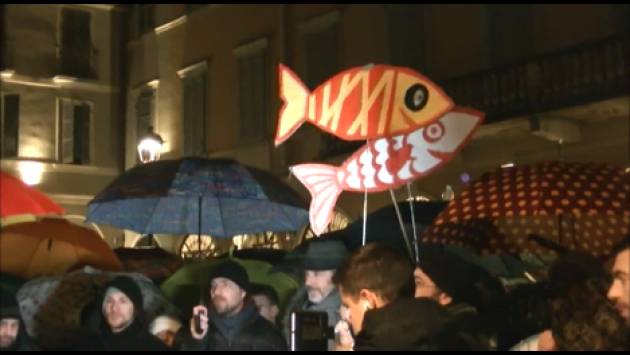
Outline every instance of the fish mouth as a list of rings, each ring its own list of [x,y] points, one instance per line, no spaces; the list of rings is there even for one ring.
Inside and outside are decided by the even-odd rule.
[[[429,154],[439,160],[444,161],[448,160],[454,156],[455,155],[454,152],[446,152],[429,149],[428,150]]]

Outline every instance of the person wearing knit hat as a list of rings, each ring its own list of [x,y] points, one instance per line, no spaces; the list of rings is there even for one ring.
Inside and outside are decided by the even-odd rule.
[[[26,351],[39,350],[27,333],[24,323],[21,316],[19,305],[15,297],[9,292],[3,290],[0,294],[0,351]]]
[[[327,314],[328,325],[332,330],[340,319],[339,311],[341,303],[339,292],[333,280],[337,267],[348,257],[348,252],[344,243],[339,240],[320,240],[316,239],[308,242],[303,260],[304,280],[304,285],[298,289],[288,304],[287,311],[284,315],[282,322],[285,337],[290,340],[290,317],[292,312],[300,311],[323,312]],[[335,346],[334,342],[331,338],[328,342],[328,350],[334,350]]]
[[[80,345],[78,350],[101,350],[112,351],[129,350],[133,351],[144,350],[167,350],[166,346],[149,332],[143,320],[143,297],[139,286],[133,279],[127,276],[118,276],[106,283],[96,304],[100,306],[99,328],[95,330],[96,333],[89,337]]]
[[[482,268],[466,261],[457,255],[448,251],[441,245],[424,245],[420,252],[419,262],[414,271],[415,291],[415,298],[431,298],[446,308],[451,317],[451,322],[464,337],[471,350],[489,350],[494,349],[496,345],[492,338],[496,336],[495,331],[482,326],[482,322],[479,316],[479,309],[484,306],[484,301],[490,298],[485,294],[491,291],[487,284],[492,277]]]
[[[287,349],[286,343],[280,332],[268,321],[259,314],[256,305],[248,296],[250,288],[250,281],[246,270],[237,261],[229,260],[218,265],[209,275],[210,285],[209,293],[210,299],[210,307],[199,305],[193,308],[193,317],[190,321],[190,332],[191,338],[185,340],[182,345],[182,350],[210,351],[241,350],[245,351],[254,350],[282,351]]]
[[[132,323],[141,313],[143,308],[141,291],[135,281],[125,276],[121,276],[113,279],[106,285],[102,305],[102,311],[106,321],[113,333],[118,333],[122,331]]]
[[[441,304],[446,305],[454,303],[467,303],[475,306],[479,304],[478,295],[475,291],[474,284],[480,277],[482,271],[479,267],[464,260],[457,255],[448,251],[440,245],[425,245],[420,252],[420,259],[418,267],[414,270],[414,276],[416,284],[416,297],[424,297],[433,298]]]
[[[278,295],[274,288],[268,285],[262,284],[250,284],[250,290],[251,296],[259,311],[259,314],[272,323],[272,324],[277,325],[277,318],[280,311]]]

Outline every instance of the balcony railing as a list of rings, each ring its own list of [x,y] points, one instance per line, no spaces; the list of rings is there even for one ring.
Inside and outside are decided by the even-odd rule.
[[[593,42],[526,59],[518,62],[442,81],[440,84],[453,99],[457,105],[475,108],[486,113],[486,124],[561,108],[575,106],[630,94],[629,84],[630,80],[630,34],[624,33]],[[326,158],[352,152],[363,142],[346,142],[331,136],[323,138],[320,158]]]
[[[573,106],[629,94],[629,59],[630,37],[625,34],[535,57],[516,63],[452,79],[441,83],[446,92],[453,98],[457,105],[473,107],[487,113],[486,123],[491,123],[525,115]]]

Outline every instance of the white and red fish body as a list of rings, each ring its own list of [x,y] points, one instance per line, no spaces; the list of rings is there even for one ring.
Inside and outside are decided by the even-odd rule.
[[[279,77],[280,95],[285,103],[280,112],[275,141],[276,146],[288,139],[300,126],[303,122],[308,121],[325,131],[345,140],[366,140],[408,133],[437,120],[454,106],[453,101],[433,82],[421,74],[407,68],[384,65],[375,65],[352,68],[339,73],[323,83],[311,92],[289,68],[279,64]]]
[[[476,110],[457,108],[443,116],[436,122],[407,134],[370,141],[351,156],[339,167],[321,164],[302,164],[291,167],[292,173],[307,187],[312,197],[310,212],[311,227],[317,236],[324,231],[329,222],[338,197],[342,191],[369,192],[378,192],[396,188],[417,179],[428,175],[448,162],[465,144],[484,119],[484,114]]]

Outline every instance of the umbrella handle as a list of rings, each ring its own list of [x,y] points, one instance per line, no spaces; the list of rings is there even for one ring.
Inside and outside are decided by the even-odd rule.
[[[198,198],[198,256],[200,260],[202,255],[201,248],[201,240],[202,220],[202,198],[201,194]]]

